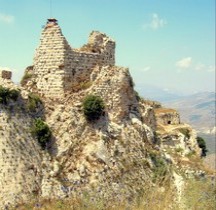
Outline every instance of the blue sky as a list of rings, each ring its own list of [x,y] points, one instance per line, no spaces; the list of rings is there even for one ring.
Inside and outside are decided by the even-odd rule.
[[[7,67],[13,71],[13,81],[19,81],[26,67],[32,64],[35,50],[39,43],[40,34],[47,18],[51,16],[58,19],[64,35],[72,47],[80,47],[87,42],[88,35],[93,30],[98,30],[105,33],[113,38],[117,42],[116,53],[116,65],[129,67],[137,88],[138,89],[147,85],[151,85],[159,87],[165,90],[176,90],[189,93],[204,91],[215,91],[215,0],[118,0],[52,0],[52,13],[50,10],[50,0],[0,0],[0,68]]]

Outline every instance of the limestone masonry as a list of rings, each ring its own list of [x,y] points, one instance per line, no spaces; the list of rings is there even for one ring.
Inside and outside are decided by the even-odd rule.
[[[95,31],[90,34],[88,44],[83,46],[81,49],[75,49],[70,46],[67,41],[63,35],[59,26],[56,19],[48,19],[47,25],[45,27],[42,34],[40,45],[36,51],[34,62],[33,74],[37,75],[37,79],[36,82],[38,91],[48,97],[60,97],[64,96],[64,92],[71,89],[74,86],[88,79],[92,69],[97,65],[102,66],[111,66],[115,65],[115,42],[105,34]]]
[[[4,70],[0,70],[0,78],[10,80],[12,76],[12,72],[10,71]]]

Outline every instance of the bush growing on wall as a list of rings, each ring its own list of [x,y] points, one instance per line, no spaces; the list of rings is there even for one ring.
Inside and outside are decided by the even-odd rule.
[[[0,102],[3,104],[7,104],[8,99],[9,97],[9,89],[7,88],[2,87],[4,86],[0,86]]]
[[[202,156],[206,156],[206,154],[208,151],[206,147],[206,143],[204,139],[203,138],[198,136],[197,139],[198,146],[201,148],[202,152]]]
[[[86,96],[83,102],[83,108],[84,114],[87,120],[89,121],[93,121],[99,119],[99,118],[104,112],[105,106],[103,100],[102,101],[101,97],[93,95],[90,95]]]
[[[13,89],[9,91],[9,98],[15,101],[18,99],[19,95],[19,91],[14,89]]]
[[[37,107],[41,104],[42,104],[42,102],[39,96],[33,93],[30,93],[28,96],[28,100],[27,107],[29,111],[34,112],[35,112]]]
[[[22,78],[20,83],[23,87],[33,75],[31,73],[27,73],[27,71]]]
[[[51,138],[51,133],[50,129],[46,123],[42,120],[39,118],[38,118],[34,120],[33,126],[31,130],[32,135],[37,138],[38,141],[42,148],[43,149],[45,149],[47,144]]]
[[[11,99],[15,101],[16,101],[19,95],[19,91],[18,90],[6,88],[2,86],[0,86],[0,103],[7,105],[5,104],[7,104],[9,99]]]

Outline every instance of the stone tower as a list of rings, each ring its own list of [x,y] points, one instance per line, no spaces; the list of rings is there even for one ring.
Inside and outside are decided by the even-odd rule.
[[[89,80],[91,72],[96,65],[103,66],[115,66],[115,42],[105,34],[95,31],[90,34],[88,43],[79,49],[74,49],[69,45],[67,41],[63,35],[61,30],[56,19],[48,19],[47,23],[42,33],[40,44],[36,52],[34,60],[34,64],[33,72],[36,78],[36,85],[39,92],[47,97],[63,97],[65,92],[70,90],[73,86],[78,84],[81,82]]]

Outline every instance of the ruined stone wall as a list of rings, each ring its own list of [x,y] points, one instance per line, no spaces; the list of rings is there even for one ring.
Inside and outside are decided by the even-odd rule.
[[[70,46],[62,34],[61,30],[56,21],[54,22],[48,22],[46,26],[42,33],[41,42],[39,47],[36,52],[34,60],[34,71],[33,71],[36,76],[36,84],[38,91],[48,97],[59,97],[63,96],[65,91],[70,90],[73,86],[78,84],[81,82],[88,80],[93,69],[97,65],[102,66],[111,65],[111,66],[115,65],[115,42],[104,34],[97,32],[93,32],[90,34],[89,41],[85,48],[79,49],[74,49],[70,47]]]
[[[180,124],[180,117],[177,111],[172,109],[160,108],[154,109],[155,113],[157,124],[167,125],[171,124],[169,125],[176,125]]]
[[[39,47],[36,52],[34,60],[34,68],[33,73],[37,76],[36,83],[38,89],[40,93],[42,93],[47,96],[54,96],[58,93],[58,97],[64,93],[63,88],[63,80],[64,74],[65,58],[67,54],[70,54],[71,48],[62,34],[60,27],[56,23],[47,24],[47,25],[42,33],[41,42]]]
[[[111,66],[115,65],[115,41],[108,37],[106,34],[98,32],[99,31],[92,31],[90,35],[88,40],[88,44],[94,48],[96,49],[94,50],[101,52],[101,59],[102,59],[104,64],[107,65],[111,65]]]
[[[11,80],[12,74],[12,72],[7,70],[0,70],[0,78],[4,79],[8,79]]]
[[[67,55],[66,62],[65,61],[66,67],[65,65],[64,80],[64,89],[67,90],[68,90],[75,85],[79,84],[81,82],[88,80],[93,69],[96,65],[101,65],[101,59],[100,54],[97,53],[81,52],[73,50],[72,49],[70,56]]]
[[[41,180],[42,159],[40,149],[38,144],[32,137],[29,131],[30,125],[30,118],[25,113],[24,115],[22,111],[19,113],[15,110],[8,111],[6,106],[0,105],[0,189],[0,208],[7,209],[6,207],[8,203],[12,204],[20,202],[38,191],[40,186]]]

